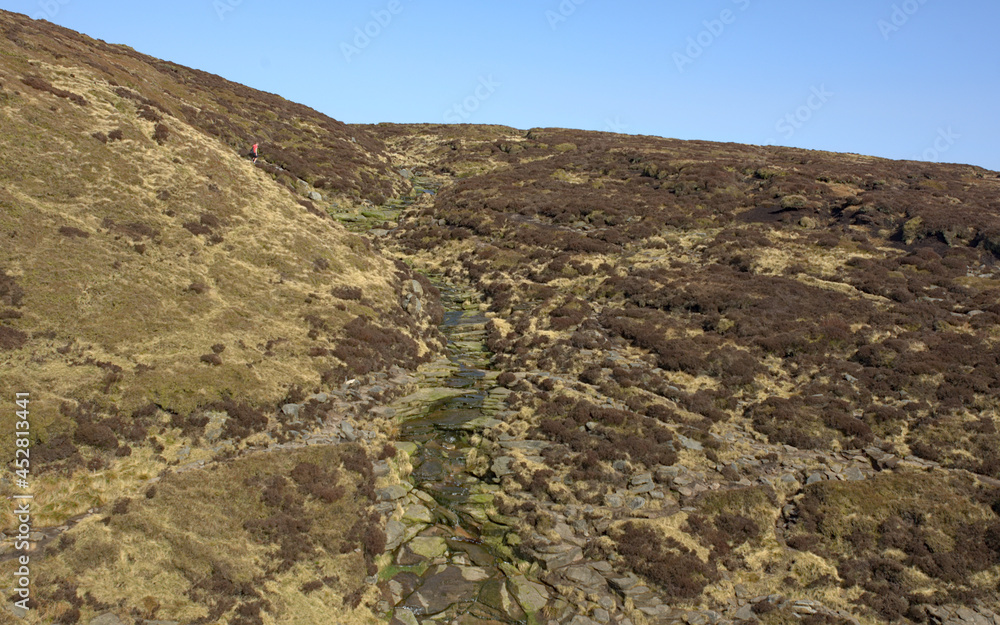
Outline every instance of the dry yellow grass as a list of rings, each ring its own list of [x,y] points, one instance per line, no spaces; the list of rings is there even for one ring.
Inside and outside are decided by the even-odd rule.
[[[150,401],[183,415],[226,394],[263,405],[273,405],[291,385],[318,387],[321,370],[334,363],[307,355],[311,347],[327,345],[345,323],[360,314],[378,318],[397,305],[393,264],[373,254],[361,239],[332,222],[307,213],[291,193],[222,144],[173,117],[164,117],[171,133],[164,146],[151,139],[153,123],[137,117],[135,103],[114,93],[114,87],[84,68],[35,62],[13,53],[0,61],[0,82],[18,85],[18,75],[40,74],[58,87],[85,94],[90,104],[84,108],[24,86],[0,111],[6,148],[0,152],[1,205],[0,230],[8,242],[0,253],[0,267],[14,277],[25,294],[14,327],[32,335],[25,349],[5,353],[0,369],[0,398],[24,391],[32,392],[33,434],[41,440],[73,429],[59,413],[63,402],[93,401],[106,410],[129,412]],[[361,287],[366,303],[340,301],[329,293],[334,286]],[[308,339],[307,314],[325,321],[324,336]],[[217,343],[225,347],[220,367],[199,361]],[[122,129],[124,139],[102,143],[90,134]],[[184,225],[208,223],[212,234],[194,235]],[[12,438],[3,436],[0,453],[10,456]],[[121,368],[118,378],[109,382],[108,367]],[[9,411],[4,411],[0,428],[11,426]],[[268,342],[282,341],[269,352]]]
[[[355,610],[341,606],[341,599],[359,586],[365,574],[362,555],[351,552],[343,555],[318,546],[342,540],[363,509],[364,501],[353,496],[357,475],[341,470],[341,483],[347,487],[346,495],[332,504],[308,499],[303,511],[314,528],[310,535],[318,547],[313,555],[286,571],[274,573],[275,546],[258,543],[244,527],[247,522],[270,514],[261,497],[263,485],[270,476],[286,476],[298,462],[311,462],[327,468],[338,466],[343,447],[312,447],[279,455],[260,453],[210,468],[171,475],[158,482],[153,498],[133,497],[126,513],[89,516],[67,532],[52,555],[33,558],[37,588],[50,592],[65,579],[77,585],[79,597],[89,592],[96,600],[115,606],[124,601],[118,611],[141,610],[143,597],[152,597],[159,606],[157,619],[188,621],[206,616],[214,602],[225,598],[225,593],[198,585],[219,574],[234,584],[248,584],[273,605],[264,623],[315,623],[321,614],[343,614],[346,623],[375,623],[370,611],[363,606]],[[303,583],[334,575],[339,581],[307,595],[299,590]],[[39,615],[43,621],[65,607],[58,602],[41,602]],[[9,573],[14,562],[6,562],[0,568]]]

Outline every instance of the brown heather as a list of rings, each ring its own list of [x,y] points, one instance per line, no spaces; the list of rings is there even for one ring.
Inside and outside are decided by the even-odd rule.
[[[515,390],[507,403],[532,425],[527,435],[555,443],[544,455],[546,468],[517,468],[516,485],[543,501],[560,494],[545,485],[567,480],[580,503],[598,503],[625,479],[612,463],[637,472],[683,461],[735,483],[745,476],[726,463],[749,450],[733,448],[720,437],[732,424],[755,432],[775,452],[753,454],[764,467],[778,466],[784,446],[820,452],[871,448],[923,457],[971,476],[950,484],[919,472],[899,471],[856,483],[824,482],[786,493],[743,488],[695,497],[683,526],[628,521],[608,531],[629,567],[677,599],[702,595],[721,579],[768,580],[760,590],[797,593],[805,587],[879,620],[922,619],[919,604],[980,600],[997,609],[997,517],[1000,464],[997,416],[1000,398],[996,324],[1000,319],[1000,176],[977,167],[906,162],[820,152],[550,129],[380,124],[371,131],[449,182],[434,200],[400,224],[399,246],[420,267],[470,281],[483,293],[496,318],[487,324],[487,344],[500,371],[545,371],[565,381],[504,376],[497,381]],[[766,555],[781,523],[791,523],[788,558]],[[769,623],[792,616],[762,603],[753,612]],[[591,390],[625,404],[628,410],[596,405],[586,398]],[[809,551],[822,575],[794,563],[796,550]],[[700,443],[701,451],[680,450],[677,433]],[[781,512],[787,502],[797,507],[787,520]]]

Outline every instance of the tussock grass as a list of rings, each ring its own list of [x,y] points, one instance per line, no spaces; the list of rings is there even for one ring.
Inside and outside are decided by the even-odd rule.
[[[160,146],[152,137],[153,122],[140,118],[134,98],[122,97],[105,75],[84,64],[73,66],[69,58],[35,62],[4,38],[3,77],[35,72],[62,90],[85,93],[90,105],[50,108],[48,92],[27,89],[3,112],[7,147],[0,155],[0,181],[3,185],[0,229],[8,238],[0,263],[24,292],[17,319],[5,323],[31,337],[23,348],[6,354],[0,392],[32,391],[33,432],[42,440],[74,428],[58,417],[61,402],[87,400],[128,413],[151,399],[165,409],[184,414],[225,395],[241,397],[261,406],[273,406],[291,385],[318,388],[322,373],[339,362],[307,355],[318,345],[335,346],[339,330],[357,315],[386,319],[399,316],[397,267],[374,255],[362,240],[329,221],[306,213],[290,193],[220,142],[161,109],[171,128],[168,143]],[[365,302],[343,301],[330,293],[336,287],[363,288]],[[228,346],[218,367],[199,361],[218,342]],[[325,318],[324,334],[312,338],[306,316],[321,313]],[[121,368],[120,379],[108,386],[105,373],[92,362],[107,362]],[[123,139],[102,143],[91,135],[121,129]],[[198,222],[205,234],[194,235],[183,225]],[[5,439],[0,452],[10,456],[10,439]],[[416,338],[417,325],[401,328]]]
[[[262,543],[244,528],[251,522],[266,518],[271,512],[263,494],[266,484],[275,476],[288,476],[299,462],[337,468],[348,449],[344,447],[314,447],[283,454],[259,453],[207,469],[169,475],[156,484],[154,497],[132,497],[121,513],[108,509],[79,523],[48,549],[38,568],[37,588],[44,595],[71,582],[76,585],[76,596],[85,599],[83,613],[99,612],[95,604],[109,604],[122,614],[142,614],[144,597],[156,599],[158,619],[187,621],[209,616],[226,622],[234,609],[247,602],[262,600],[271,605],[264,616],[265,623],[294,623],[325,612],[343,614],[346,623],[374,622],[368,609],[341,606],[341,599],[359,587],[366,573],[363,556],[353,552],[353,545],[341,547],[357,517],[362,514],[368,499],[357,492],[359,474],[341,468],[338,483],[346,489],[343,497],[331,502],[309,496],[299,510],[302,520],[311,525],[310,539],[315,549],[308,559],[282,571],[276,544]],[[326,579],[322,590],[306,594],[299,589],[306,582]],[[60,608],[57,602],[39,601],[43,618]]]

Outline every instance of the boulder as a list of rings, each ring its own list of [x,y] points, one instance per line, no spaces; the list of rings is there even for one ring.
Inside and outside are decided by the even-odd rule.
[[[529,615],[533,614],[545,606],[548,600],[548,595],[544,586],[535,582],[529,581],[524,575],[516,575],[508,578],[508,589],[525,612]]]
[[[386,536],[386,549],[390,551],[393,550],[401,544],[405,536],[406,526],[398,520],[390,519],[387,523],[385,532]]]
[[[402,517],[404,521],[408,521],[412,523],[433,523],[433,515],[429,509],[422,505],[411,505],[406,508]]]
[[[404,608],[399,608],[394,611],[392,620],[390,621],[390,625],[419,625],[419,622],[414,614],[411,610]]]
[[[420,557],[427,559],[432,559],[444,555],[447,551],[447,545],[445,539],[440,537],[417,536],[407,543],[407,547]]]
[[[475,595],[476,589],[476,583],[465,579],[460,567],[447,565],[438,567],[426,577],[423,585],[410,595],[402,606],[420,614],[432,615],[440,613],[455,603]]]
[[[562,571],[563,575],[578,586],[589,590],[602,589],[607,585],[605,578],[598,573],[591,567],[583,565],[575,565],[568,567]]]
[[[512,465],[515,459],[510,456],[501,456],[494,459],[492,465],[491,470],[495,476],[500,477],[513,474]]]
[[[579,546],[563,543],[559,543],[548,547],[543,547],[533,552],[533,558],[539,562],[545,570],[553,570],[564,567],[583,558],[582,550]]]
[[[377,493],[378,498],[382,501],[394,501],[405,497],[409,490],[407,487],[401,484],[396,484],[378,490]]]

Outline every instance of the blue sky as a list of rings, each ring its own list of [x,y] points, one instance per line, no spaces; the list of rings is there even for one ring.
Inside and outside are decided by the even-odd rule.
[[[200,69],[301,102],[344,122],[441,122],[497,123],[522,128],[553,126],[744,143],[784,145],[909,159],[969,163],[1000,171],[1000,36],[1000,3],[992,0],[719,0],[700,2],[653,0],[474,0],[470,1],[388,0],[279,2],[260,0],[175,0],[171,2],[101,0],[0,0],[1,8],[49,20],[111,43],[124,43],[144,53]]]

